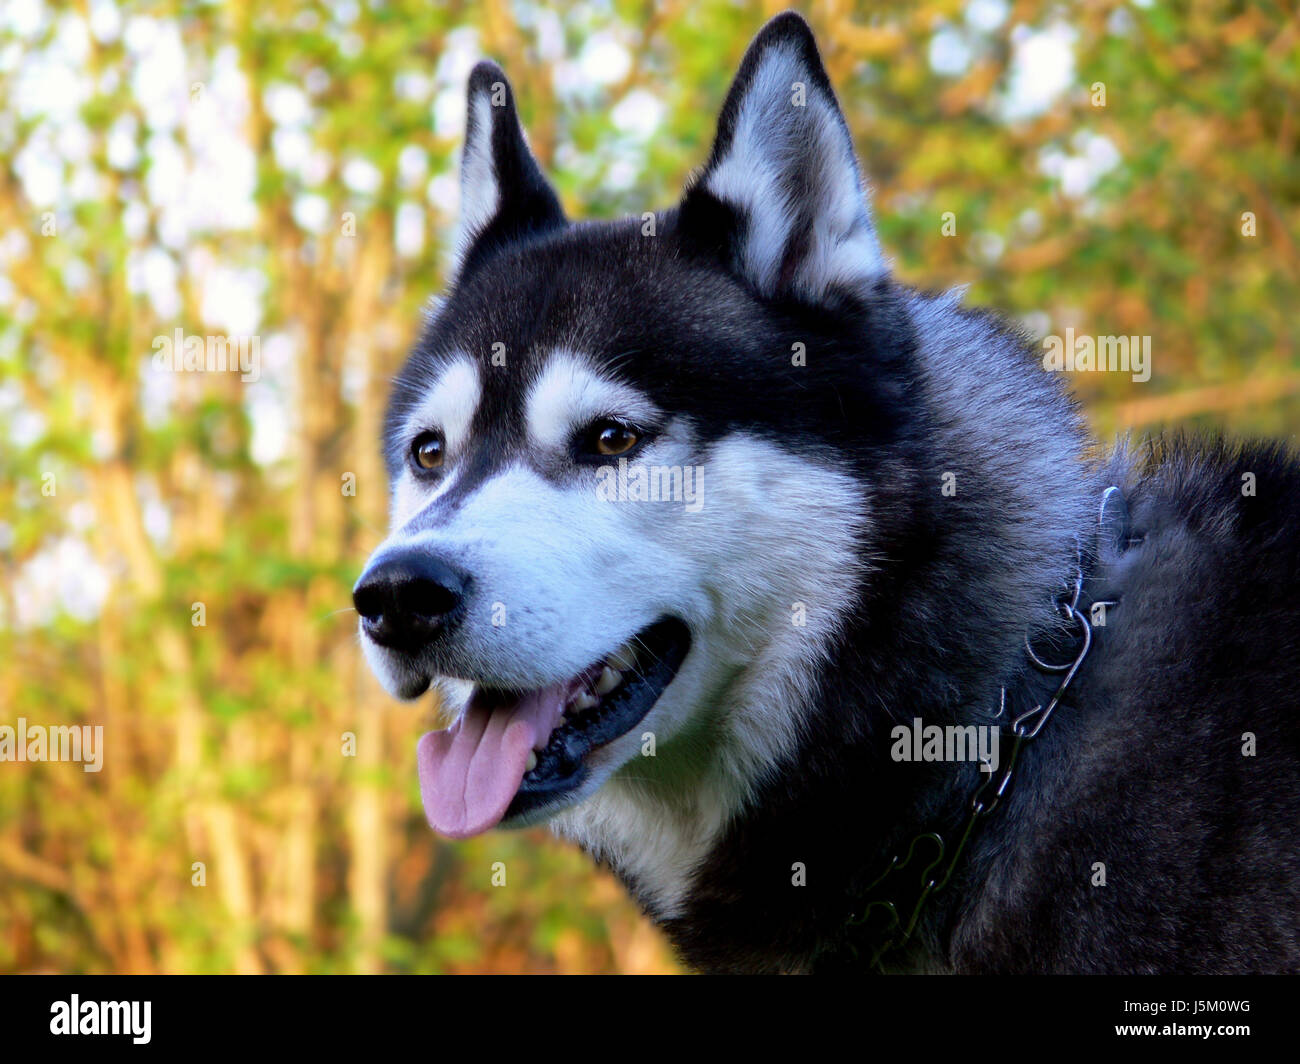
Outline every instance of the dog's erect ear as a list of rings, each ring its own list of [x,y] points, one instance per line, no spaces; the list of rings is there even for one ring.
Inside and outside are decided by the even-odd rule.
[[[509,83],[500,67],[485,60],[474,67],[468,80],[466,133],[461,168],[461,200],[454,273],[463,274],[479,258],[512,239],[565,225],[565,218],[557,196],[544,177],[525,140]]]
[[[687,190],[680,213],[684,233],[725,257],[731,267],[765,297],[790,295],[813,303],[824,301],[834,287],[862,290],[888,271],[874,229],[850,134],[823,66],[810,28],[800,16],[788,11],[766,23],[749,47],[722,109],[715,141],[708,163]]]

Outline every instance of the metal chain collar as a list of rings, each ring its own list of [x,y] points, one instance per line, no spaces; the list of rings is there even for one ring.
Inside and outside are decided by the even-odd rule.
[[[993,813],[999,806],[1011,783],[1021,748],[1038,736],[1058,705],[1082,664],[1092,645],[1091,624],[1078,608],[1084,580],[1081,556],[1071,598],[1056,600],[1056,606],[1066,619],[1074,623],[1081,634],[1080,646],[1073,660],[1063,664],[1048,663],[1036,655],[1026,636],[1026,649],[1032,663],[1042,671],[1065,674],[1048,703],[1038,705],[1013,719],[1009,724],[1013,743],[1004,767],[996,777],[988,760],[982,757],[982,770],[988,777],[976,790],[970,801],[968,816],[950,857],[944,866],[945,840],[936,832],[924,832],[913,837],[905,852],[894,855],[883,871],[865,890],[868,895],[893,874],[904,871],[917,857],[918,848],[924,843],[933,844],[936,852],[920,873],[921,892],[905,921],[892,901],[872,901],[858,914],[851,914],[847,921],[850,931],[848,945],[854,957],[860,959],[852,934],[852,929],[866,924],[876,912],[883,912],[888,921],[883,942],[871,953],[870,967],[884,973],[882,959],[887,953],[903,947],[911,940],[926,902],[948,886],[976,824]],[[994,718],[1001,717],[1005,711],[1006,689],[1004,685],[999,709]]]

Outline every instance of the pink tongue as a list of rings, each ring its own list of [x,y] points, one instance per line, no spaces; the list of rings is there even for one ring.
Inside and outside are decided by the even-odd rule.
[[[450,729],[423,734],[416,747],[423,805],[431,828],[443,835],[458,840],[480,834],[498,824],[522,782],[530,750],[544,748],[552,731],[559,724],[565,702],[574,686],[570,681],[524,695],[516,705],[483,706],[475,696],[460,719]]]

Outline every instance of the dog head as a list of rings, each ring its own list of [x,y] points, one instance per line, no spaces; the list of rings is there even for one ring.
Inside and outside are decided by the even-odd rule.
[[[437,680],[462,708],[452,728],[423,737],[418,754],[426,810],[435,829],[454,838],[531,822],[632,794],[682,798],[708,786],[719,818],[798,738],[802,705],[864,578],[872,513],[867,491],[850,454],[897,434],[907,377],[894,364],[907,345],[849,135],[807,25],[789,13],[770,22],[752,43],[725,102],[711,154],[676,208],[614,222],[570,223],[525,142],[508,82],[498,67],[482,62],[469,77],[460,241],[452,281],[394,387],[384,444],[392,485],[391,530],[354,589],[365,654],[390,693],[412,699]]]

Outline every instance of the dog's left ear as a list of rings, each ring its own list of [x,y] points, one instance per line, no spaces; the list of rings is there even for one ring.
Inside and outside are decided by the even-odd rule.
[[[529,233],[546,231],[567,224],[560,203],[526,143],[509,83],[500,67],[487,60],[474,66],[467,84],[467,123],[461,167],[461,199],[454,274],[460,275],[491,250]]]
[[[688,239],[723,256],[731,268],[765,297],[791,296],[813,303],[824,302],[836,288],[861,291],[887,272],[870,213],[851,139],[807,22],[791,11],[770,20],[751,43],[721,111],[716,138],[707,165],[687,189],[681,208],[681,225]]]

